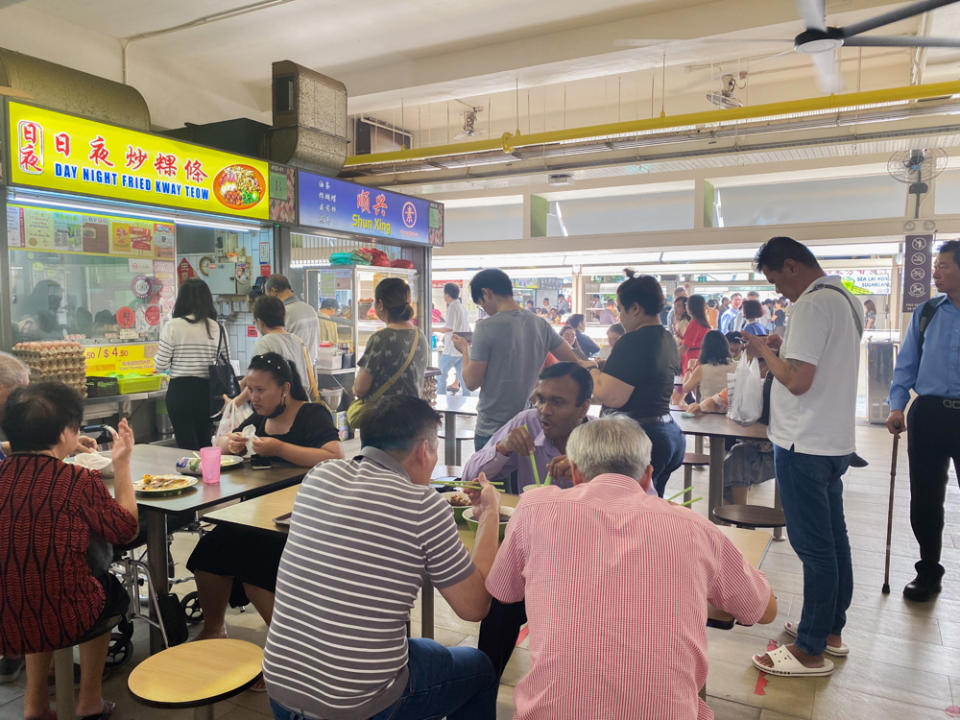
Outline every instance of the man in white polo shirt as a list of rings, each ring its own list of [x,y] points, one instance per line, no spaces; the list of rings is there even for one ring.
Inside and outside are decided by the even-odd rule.
[[[771,413],[768,435],[774,446],[774,461],[790,542],[804,565],[804,602],[800,622],[786,622],[785,632],[796,637],[796,642],[753,658],[754,665],[768,673],[785,676],[819,676],[832,674],[834,664],[823,655],[845,656],[849,651],[840,638],[852,594],[853,578],[850,547],[844,517],[841,480],[855,448],[855,413],[860,341],[863,330],[863,307],[846,292],[838,276],[826,276],[810,249],[789,237],[774,237],[760,248],[755,265],[793,305],[782,345],[776,335],[764,337],[744,334],[745,343],[763,356],[774,379],[771,394]]]

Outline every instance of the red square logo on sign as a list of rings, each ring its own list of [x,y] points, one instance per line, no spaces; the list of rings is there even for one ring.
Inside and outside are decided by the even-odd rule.
[[[247,329],[247,337],[254,338],[258,337],[258,333],[256,327],[251,325]]]

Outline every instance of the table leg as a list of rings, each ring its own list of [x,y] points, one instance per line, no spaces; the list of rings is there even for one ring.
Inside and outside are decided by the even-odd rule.
[[[429,579],[425,579],[421,592],[421,637],[426,638],[433,639],[434,635],[434,589],[432,583]]]
[[[169,592],[169,583],[167,563],[168,552],[166,515],[159,511],[148,509],[141,509],[141,517],[145,517],[147,529],[147,562],[154,588],[158,598]],[[151,626],[150,633],[150,643],[151,655],[165,649],[163,637],[159,629]],[[156,614],[155,606],[151,604],[149,609],[151,620],[160,621]]]
[[[723,463],[725,452],[723,436],[710,435],[710,453],[708,507],[708,518],[713,522],[717,522],[714,516],[715,509],[722,503],[723,491]]]
[[[698,434],[695,438],[695,453],[699,454],[703,454],[703,436]]]
[[[444,459],[446,465],[460,465],[459,446],[456,436],[457,413],[448,411],[444,413],[445,417],[445,428]]]

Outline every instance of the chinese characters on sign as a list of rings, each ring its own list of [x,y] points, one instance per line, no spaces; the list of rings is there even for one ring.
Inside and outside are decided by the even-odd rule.
[[[11,101],[9,105],[11,142],[18,149],[10,178],[13,183],[71,192],[79,192],[118,199],[265,219],[269,218],[268,163],[140,132],[117,127]],[[45,149],[52,150],[45,158]]]
[[[308,226],[367,236],[393,239],[420,244],[442,244],[441,213],[433,212],[429,201],[374,188],[370,188],[301,171],[299,177],[300,224]],[[437,218],[436,228],[430,223],[431,218]]]

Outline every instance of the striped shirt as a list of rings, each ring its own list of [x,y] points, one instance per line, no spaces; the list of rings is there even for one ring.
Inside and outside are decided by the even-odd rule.
[[[156,371],[166,371],[169,367],[171,378],[188,377],[209,378],[209,366],[215,362],[220,334],[218,323],[208,319],[204,322],[189,323],[186,318],[173,318],[164,325],[154,361]],[[229,360],[229,350],[227,336],[224,332],[221,353],[225,360]]]
[[[402,694],[408,678],[406,623],[425,576],[439,589],[461,582],[475,572],[473,563],[460,541],[450,507],[433,488],[413,484],[400,464],[387,453],[369,446],[351,460],[331,460],[316,466],[305,476],[294,506],[288,538],[279,567],[274,614],[268,633],[263,669],[269,696],[286,707],[323,720],[367,718],[392,705]]]
[[[708,666],[706,627],[708,601],[749,625],[758,621],[768,605],[770,588],[762,573],[750,567],[736,548],[714,525],[696,513],[647,495],[634,479],[619,475],[602,475],[565,491],[551,486],[522,494],[486,584],[491,594],[503,602],[525,601],[530,633],[531,670],[514,688],[515,720],[691,720],[707,720],[714,715],[697,694],[705,682]]]

